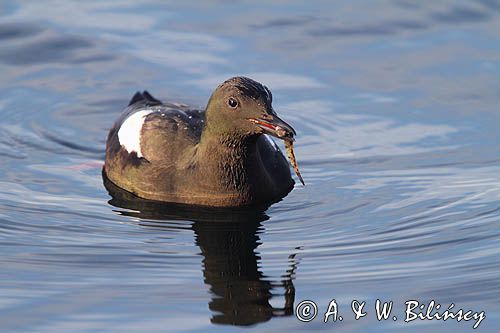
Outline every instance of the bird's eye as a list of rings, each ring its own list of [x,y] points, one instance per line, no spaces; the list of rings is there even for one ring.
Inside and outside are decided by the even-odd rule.
[[[234,109],[235,108],[238,106],[238,101],[234,98],[230,97],[232,98],[229,98],[227,102],[228,106]]]

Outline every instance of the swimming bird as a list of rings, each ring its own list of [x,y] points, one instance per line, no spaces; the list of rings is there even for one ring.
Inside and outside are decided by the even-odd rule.
[[[106,158],[102,174],[117,186],[141,198],[163,202],[220,207],[244,206],[278,201],[289,193],[294,185],[288,162],[270,135],[292,143],[296,134],[295,130],[278,116],[272,106],[272,94],[267,87],[249,78],[243,77],[233,77],[220,84],[211,95],[205,110],[191,109],[186,105],[161,102],[146,92],[137,92],[109,132],[106,147]]]

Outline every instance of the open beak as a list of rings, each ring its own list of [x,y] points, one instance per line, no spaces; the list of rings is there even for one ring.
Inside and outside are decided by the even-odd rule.
[[[248,120],[253,123],[260,127],[265,133],[281,139],[287,141],[293,142],[295,140],[294,137],[296,134],[295,130],[288,124],[280,118],[273,112],[275,114],[267,114],[262,117],[258,118],[249,118]]]

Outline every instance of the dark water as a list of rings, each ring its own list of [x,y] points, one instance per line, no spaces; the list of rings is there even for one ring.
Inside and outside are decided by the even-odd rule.
[[[436,301],[445,309],[452,303],[465,310],[485,311],[486,318],[476,331],[495,333],[500,322],[500,144],[500,2],[489,0],[470,2],[417,2],[399,1],[271,2],[257,6],[251,2],[115,2],[1,1],[0,6],[0,322],[1,332],[88,332],[231,331],[250,324],[246,331],[271,332],[281,331],[412,332],[471,332],[474,321],[404,321],[405,300]],[[100,174],[107,131],[135,90],[147,89],[161,99],[203,106],[216,84],[235,74],[248,75],[272,88],[275,109],[299,131],[296,152],[307,186],[297,186],[288,197],[266,210],[238,211],[193,210],[182,207],[157,206],[120,197],[112,199],[104,188]],[[314,321],[304,324],[294,317],[295,306],[305,299],[316,301],[320,312]],[[396,320],[376,321],[374,300],[393,301]],[[337,300],[344,321],[323,323],[322,317],[331,299]],[[356,322],[349,306],[354,299],[367,302],[368,315]]]

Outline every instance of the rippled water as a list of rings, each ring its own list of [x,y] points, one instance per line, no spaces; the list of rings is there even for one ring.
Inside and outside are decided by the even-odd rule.
[[[500,322],[500,213],[500,78],[500,1],[422,3],[397,0],[372,2],[269,2],[256,6],[250,2],[115,2],[1,1],[0,6],[0,322],[1,332],[84,332],[231,331],[250,324],[250,331],[395,331],[470,332],[474,322],[438,321],[404,322],[404,301],[414,299],[426,303],[433,299],[440,304],[487,313],[478,331],[495,333]],[[184,207],[161,206],[108,194],[101,179],[106,132],[136,90],[146,89],[161,99],[203,106],[216,84],[235,74],[247,75],[267,85],[273,91],[275,109],[298,130],[296,153],[307,186],[297,186],[284,200],[265,210],[195,210]],[[294,317],[295,306],[304,299],[315,301],[321,311],[314,321],[304,324]],[[376,321],[373,305],[376,299],[393,300],[397,321]],[[338,302],[344,321],[324,324],[321,318],[332,298]],[[352,300],[366,300],[368,315],[356,322],[349,308]]]

